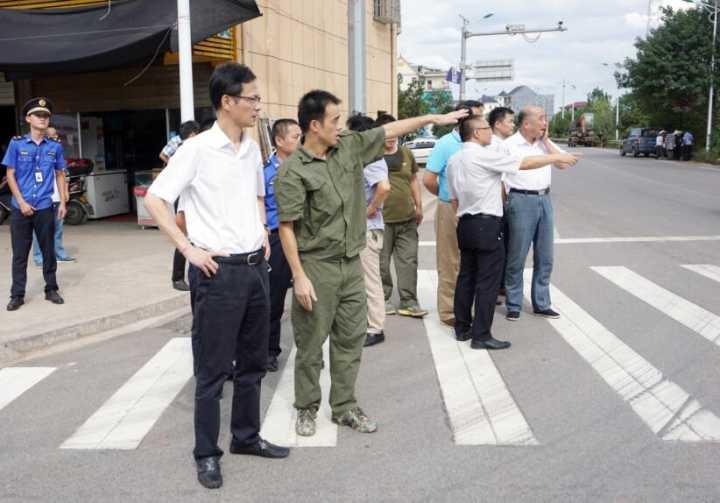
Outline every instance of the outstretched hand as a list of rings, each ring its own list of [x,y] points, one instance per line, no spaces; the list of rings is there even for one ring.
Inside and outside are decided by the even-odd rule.
[[[462,109],[445,114],[439,115],[435,115],[432,122],[436,126],[443,126],[455,124],[461,120],[469,116],[469,109]]]

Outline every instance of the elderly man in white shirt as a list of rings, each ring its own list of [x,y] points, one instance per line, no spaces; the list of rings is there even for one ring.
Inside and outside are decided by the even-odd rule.
[[[577,157],[563,153],[535,155],[531,153],[510,155],[488,147],[491,143],[492,133],[487,121],[479,116],[472,116],[461,123],[460,132],[463,143],[462,150],[450,159],[447,170],[449,195],[459,218],[457,234],[461,256],[460,267],[454,299],[455,329],[456,339],[460,341],[472,339],[471,345],[472,349],[504,349],[510,346],[509,342],[493,339],[491,332],[495,301],[503,270],[504,250],[502,231],[503,204],[501,193],[503,175],[514,175],[525,170],[539,170],[549,163],[560,163],[567,166],[575,164]],[[471,314],[474,303],[474,320]]]
[[[195,445],[194,452],[199,483],[209,489],[220,488],[222,481],[219,459],[224,454],[218,445],[220,421],[220,399],[224,382],[232,374],[234,386],[230,427],[232,435],[229,452],[272,458],[287,457],[289,449],[271,444],[260,437],[260,388],[266,369],[268,350],[270,303],[267,259],[269,250],[264,200],[265,191],[262,159],[258,144],[243,130],[255,124],[260,108],[259,88],[254,73],[246,66],[228,62],[216,68],[210,78],[209,92],[218,119],[211,129],[184,143],[149,189],[144,203],[160,227],[191,264],[193,304],[193,333],[197,346],[194,356],[196,375],[195,404]],[[176,224],[171,205],[181,194],[187,229],[187,237]]]
[[[549,286],[553,264],[554,216],[550,193],[552,164],[559,168],[568,167],[566,162],[548,162],[541,169],[506,175],[505,182],[508,189],[508,197],[506,210],[509,229],[508,251],[505,278],[507,319],[514,322],[519,319],[523,301],[523,272],[530,245],[533,244],[533,270],[531,296],[534,314],[548,318],[558,318],[559,314],[552,309]],[[540,107],[533,106],[522,109],[518,116],[519,130],[503,143],[508,152],[513,155],[530,156],[564,153],[547,136],[548,123],[544,110]]]

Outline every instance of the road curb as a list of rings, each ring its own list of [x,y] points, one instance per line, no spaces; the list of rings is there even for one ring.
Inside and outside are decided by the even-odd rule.
[[[152,303],[120,313],[100,317],[72,325],[24,336],[5,342],[0,347],[0,364],[20,359],[28,353],[49,347],[55,344],[72,341],[80,338],[111,330],[143,320],[174,311],[189,305],[189,294],[180,294],[163,301]]]

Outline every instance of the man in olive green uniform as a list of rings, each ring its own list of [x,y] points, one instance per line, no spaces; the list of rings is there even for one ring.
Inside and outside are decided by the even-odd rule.
[[[405,147],[399,145],[396,137],[385,141],[385,160],[387,164],[391,189],[390,195],[385,202],[383,210],[383,217],[385,224],[384,241],[380,259],[380,266],[384,292],[386,314],[391,315],[397,313],[404,316],[422,318],[428,313],[418,305],[417,294],[418,247],[418,227],[423,221],[423,209],[419,182],[417,178],[418,166],[412,153]],[[390,299],[393,291],[393,280],[390,270],[391,259],[394,260],[400,304],[397,310]],[[392,115],[384,114],[377,118],[377,125],[388,124],[396,120]]]
[[[363,179],[363,168],[383,156],[385,138],[403,135],[429,124],[452,124],[466,115],[465,111],[407,119],[363,132],[340,132],[340,99],[325,91],[310,91],[299,102],[298,121],[304,135],[304,144],[281,165],[275,187],[283,249],[293,274],[294,294],[292,321],[297,349],[295,367],[295,407],[297,411],[296,432],[304,437],[315,434],[315,420],[321,399],[319,380],[322,362],[322,344],[330,335],[330,366],[331,380],[330,401],[333,421],[364,433],[374,432],[378,427],[357,405],[354,392],[367,326],[367,300],[359,254],[365,245],[366,227],[366,204]]]

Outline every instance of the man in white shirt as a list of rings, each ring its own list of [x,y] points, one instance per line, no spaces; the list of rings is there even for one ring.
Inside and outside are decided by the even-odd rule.
[[[508,189],[508,196],[506,214],[510,233],[509,237],[505,278],[507,319],[511,321],[519,320],[523,299],[523,272],[531,243],[533,247],[534,261],[531,295],[534,314],[549,318],[558,318],[559,314],[552,309],[549,288],[553,262],[553,208],[550,196],[551,176],[551,162],[539,169],[505,175],[505,182]],[[541,107],[531,106],[523,109],[518,115],[519,131],[503,142],[509,153],[520,156],[529,156],[564,153],[547,136],[548,122],[544,111]],[[555,167],[566,168],[567,164],[555,162]]]
[[[496,297],[502,275],[504,256],[503,229],[503,205],[501,192],[503,175],[513,175],[526,170],[538,170],[550,163],[575,164],[577,157],[568,154],[536,155],[530,152],[512,155],[489,148],[492,138],[492,131],[488,123],[480,116],[472,116],[461,123],[460,132],[463,143],[462,150],[450,158],[447,169],[449,196],[459,219],[457,234],[460,252],[460,268],[454,298],[455,330],[457,341],[472,339],[471,345],[472,349],[504,349],[510,346],[509,342],[493,339],[491,332]],[[473,303],[476,317],[472,318]]]
[[[290,451],[260,439],[260,389],[267,361],[270,305],[267,259],[269,251],[264,200],[264,178],[261,153],[257,143],[243,130],[254,125],[260,110],[260,98],[255,75],[248,67],[235,63],[227,63],[216,68],[210,79],[210,97],[216,112],[217,121],[212,128],[182,145],[148,191],[145,204],[162,231],[166,233],[195,270],[193,285],[194,309],[192,329],[198,344],[195,360],[196,379],[195,402],[195,457],[199,481],[205,488],[219,488],[222,484],[219,460],[223,452],[217,445],[220,422],[220,396],[227,377],[232,372],[234,387],[232,404],[230,452],[273,458],[286,457]],[[171,206],[182,193],[187,230],[187,237],[176,224]]]

